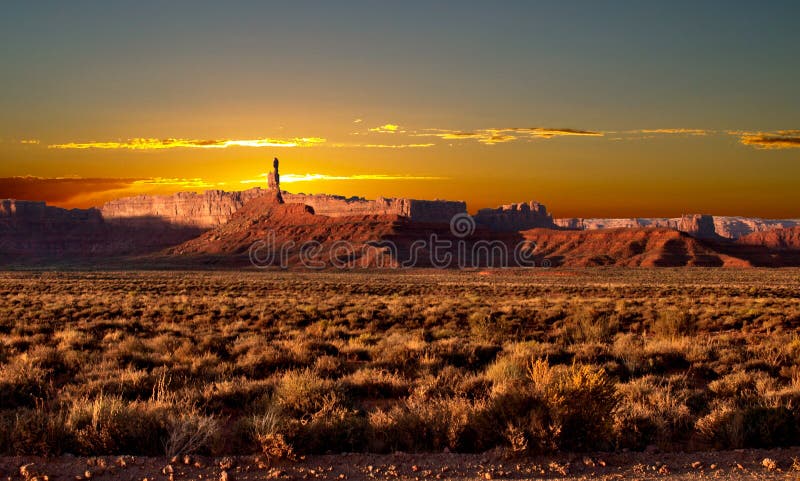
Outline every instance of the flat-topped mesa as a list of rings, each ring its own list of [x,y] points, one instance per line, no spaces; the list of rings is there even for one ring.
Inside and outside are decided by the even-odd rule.
[[[257,188],[236,192],[228,192],[220,190],[209,190],[202,193],[182,192],[171,195],[142,195],[112,200],[100,207],[100,212],[104,220],[111,224],[146,225],[155,223],[161,225],[165,224],[186,227],[193,227],[207,229],[226,223],[233,213],[249,201],[265,194],[265,190]]]
[[[716,239],[720,237],[716,232],[714,216],[703,214],[686,214],[678,218],[574,218],[556,219],[555,224],[562,228],[580,230],[591,230],[625,228],[667,228],[681,231],[697,238],[706,239]]]
[[[721,238],[734,240],[756,232],[766,232],[776,229],[785,229],[800,226],[800,219],[768,219],[733,216],[714,216],[694,214],[671,218],[561,218],[553,220],[560,228],[576,230],[589,230],[619,228],[664,227],[683,231],[696,237],[707,238]]]
[[[778,229],[788,229],[800,226],[800,219],[771,219],[753,218],[734,216],[714,216],[715,232],[721,236],[730,239],[737,239],[755,233],[762,232],[766,232]]]
[[[250,200],[267,195],[274,195],[275,192],[257,187],[245,191],[231,192],[212,190],[201,193],[185,192],[162,196],[143,195],[118,199],[105,203],[99,210],[104,220],[111,224],[140,225],[156,224],[207,229],[226,223],[234,213]],[[372,200],[323,194],[294,194],[282,191],[280,202],[305,204],[311,207],[316,214],[334,217],[361,215],[400,215],[419,222],[448,222],[454,214],[466,212],[466,204],[460,201],[420,200],[401,198],[380,198]]]
[[[497,208],[487,208],[479,210],[474,217],[477,224],[495,231],[521,231],[539,227],[546,228],[552,228],[556,227],[551,216],[544,205],[535,201],[531,201],[526,203],[516,203],[503,205]]]
[[[325,194],[294,194],[283,191],[282,196],[285,203],[300,203],[313,207],[315,214],[335,217],[369,215],[398,215],[419,222],[448,223],[454,215],[466,212],[466,203],[462,201],[430,200],[422,200],[403,198],[387,198],[379,197],[374,200],[368,200],[361,197],[348,197]]]

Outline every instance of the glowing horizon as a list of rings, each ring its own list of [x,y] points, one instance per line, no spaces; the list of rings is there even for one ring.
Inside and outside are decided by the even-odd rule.
[[[408,3],[392,5],[314,2],[314,7],[236,3],[189,8],[146,0],[133,6],[90,1],[84,9],[17,3],[5,6],[0,17],[0,37],[9,48],[0,53],[4,66],[0,120],[0,198],[24,195],[64,207],[86,207],[120,195],[166,194],[188,189],[239,189],[257,185],[273,157],[281,158],[285,184],[317,193],[379,197],[444,198],[467,201],[470,210],[529,200],[541,201],[558,217],[673,217],[688,213],[800,218],[800,130],[799,63],[791,62],[800,34],[793,21],[800,13],[800,4],[786,0],[775,0],[765,9],[721,2],[618,5],[504,3],[502,8],[479,2]],[[746,36],[754,24],[762,25],[763,36]]]

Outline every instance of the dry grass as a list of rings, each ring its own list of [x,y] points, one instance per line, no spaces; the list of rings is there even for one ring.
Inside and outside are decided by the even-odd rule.
[[[275,459],[330,451],[481,451],[503,446],[512,453],[658,447],[668,450],[781,446],[796,443],[800,421],[800,302],[800,278],[796,270],[688,270],[499,271],[489,278],[466,273],[0,273],[0,452],[14,454],[230,454],[260,452]]]

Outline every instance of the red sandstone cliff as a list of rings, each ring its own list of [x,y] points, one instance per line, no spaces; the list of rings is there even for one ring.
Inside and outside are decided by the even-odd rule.
[[[249,201],[263,195],[270,191],[258,187],[238,192],[227,192],[219,190],[212,190],[201,193],[184,192],[168,196],[140,196],[117,199],[104,204],[100,209],[103,218],[108,222],[132,225],[154,221],[206,229],[226,223],[236,211]],[[453,215],[466,212],[466,204],[460,201],[422,200],[403,198],[380,198],[371,200],[355,197],[348,198],[341,196],[322,194],[293,194],[285,191],[281,193],[283,201],[290,204],[297,203],[311,206],[317,214],[333,217],[359,215],[392,215],[403,216],[416,221],[448,223]]]
[[[454,215],[466,212],[466,203],[461,201],[429,200],[422,200],[403,198],[386,198],[380,197],[374,200],[368,200],[358,197],[348,197],[324,194],[294,194],[283,191],[282,196],[285,203],[298,203],[311,206],[316,214],[334,217],[361,215],[392,215],[406,217],[414,221],[448,223]]]
[[[800,227],[794,227],[782,229],[774,229],[752,233],[737,240],[737,244],[763,246],[771,249],[790,250],[800,250]]]
[[[223,224],[240,208],[247,202],[264,194],[265,190],[254,188],[245,191],[235,192],[227,192],[220,190],[210,190],[202,193],[182,192],[166,196],[143,195],[118,199],[108,202],[99,208],[104,220],[110,223],[132,225],[154,223],[161,223],[206,229]]]

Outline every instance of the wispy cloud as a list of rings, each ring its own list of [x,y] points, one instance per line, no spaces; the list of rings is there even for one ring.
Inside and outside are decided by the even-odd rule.
[[[326,147],[333,148],[368,148],[372,149],[376,148],[381,149],[401,149],[434,147],[437,144],[431,143],[415,143],[395,144],[373,143],[359,143],[343,142],[341,143],[332,143],[326,144]]]
[[[371,148],[392,149],[420,148],[427,148],[436,145],[432,143],[415,143],[413,144],[364,144],[359,147]]]
[[[704,136],[708,135],[710,131],[703,129],[679,128],[663,128],[659,129],[642,129],[629,132],[632,133],[655,134],[674,134],[681,135]]]
[[[604,132],[564,128],[520,127],[508,127],[504,128],[492,128],[464,131],[445,129],[424,129],[411,135],[421,137],[437,137],[446,140],[458,140],[473,139],[487,145],[510,142],[520,138],[531,139],[549,139],[564,136],[597,137],[603,136]]]
[[[288,139],[274,139],[268,138],[241,140],[233,139],[214,139],[210,140],[194,139],[182,139],[170,138],[166,139],[140,138],[129,139],[125,141],[105,141],[99,142],[95,141],[80,143],[73,142],[61,144],[50,144],[47,148],[58,149],[115,149],[148,150],[183,148],[206,148],[219,149],[231,147],[252,147],[257,148],[261,147],[278,148],[307,147],[326,143],[326,139],[317,137],[303,137]]]
[[[383,125],[369,129],[370,132],[379,133],[387,133],[389,134],[402,133],[406,132],[403,130],[399,130],[401,126],[394,124],[388,123]]]
[[[363,121],[363,119],[359,118],[357,118],[353,120],[354,125],[355,124],[362,123]]]
[[[408,180],[414,181],[427,180],[444,180],[448,177],[430,176],[396,175],[382,174],[366,174],[344,175],[333,175],[314,173],[308,173],[306,174],[281,174],[280,180],[282,184],[289,183],[315,181],[350,181],[354,180],[359,181]],[[250,179],[239,181],[243,184],[264,183],[268,173],[261,173],[258,179]]]
[[[150,178],[137,180],[132,183],[133,185],[154,186],[172,186],[192,188],[206,188],[225,185],[224,181],[215,183],[209,182],[201,178],[167,178],[157,177],[155,178]]]
[[[36,145],[40,144],[40,140],[36,139],[23,139],[19,141],[21,144],[30,145]]]
[[[741,144],[754,147],[760,149],[779,149],[800,148],[800,130],[782,130],[774,132],[750,132],[732,131],[727,133],[738,136]]]

